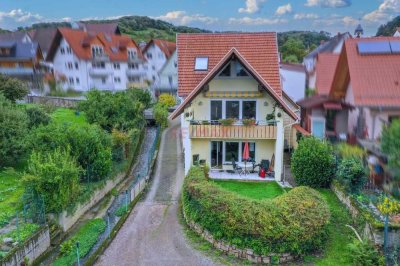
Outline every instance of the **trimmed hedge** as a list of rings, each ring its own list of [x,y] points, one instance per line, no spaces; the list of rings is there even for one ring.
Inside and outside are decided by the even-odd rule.
[[[308,187],[298,187],[276,198],[257,201],[243,197],[233,192],[221,188],[213,183],[206,180],[204,173],[199,167],[193,167],[184,181],[184,189],[182,195],[183,210],[188,218],[206,229],[217,239],[222,239],[241,248],[251,248],[259,255],[267,255],[272,252],[277,253],[290,253],[294,255],[302,255],[312,252],[321,248],[327,238],[326,227],[330,218],[330,213],[326,202],[318,192]]]

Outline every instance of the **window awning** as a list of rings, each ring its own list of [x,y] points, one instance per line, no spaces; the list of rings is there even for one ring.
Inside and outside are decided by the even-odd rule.
[[[205,93],[205,97],[220,98],[257,98],[262,97],[262,92],[256,91],[239,91],[233,92],[235,91],[229,92],[212,91],[208,91]]]
[[[329,110],[342,110],[343,108],[343,107],[341,103],[333,102],[327,102],[323,104],[324,109]]]

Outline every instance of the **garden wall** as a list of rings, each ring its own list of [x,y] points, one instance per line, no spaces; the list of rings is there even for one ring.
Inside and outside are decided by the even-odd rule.
[[[351,197],[342,190],[337,184],[333,183],[331,187],[332,190],[336,195],[341,202],[346,206],[353,218],[358,218],[363,215],[359,208]],[[383,226],[376,226],[367,220],[364,227],[363,236],[366,237],[375,243],[376,245],[383,246],[384,240],[384,230]],[[388,237],[388,247],[395,247],[400,246],[400,228],[389,228]]]
[[[44,104],[50,105],[58,107],[64,107],[69,108],[76,107],[78,102],[83,100],[85,99],[71,98],[56,97],[44,96],[38,96],[28,95],[26,99],[27,103]]]
[[[114,178],[106,181],[105,185],[102,189],[96,190],[89,200],[83,204],[79,204],[76,209],[75,213],[73,215],[69,215],[67,211],[63,211],[62,213],[58,215],[57,220],[58,223],[64,232],[68,230],[77,222],[79,218],[97,204],[100,200],[104,198],[107,193],[108,193],[126,177],[126,173],[120,173]]]
[[[24,242],[23,246],[16,248],[8,253],[5,258],[0,261],[2,266],[19,266],[23,262],[25,257],[27,257],[30,263],[37,258],[43,253],[50,247],[50,235],[48,226],[41,229],[30,238]]]

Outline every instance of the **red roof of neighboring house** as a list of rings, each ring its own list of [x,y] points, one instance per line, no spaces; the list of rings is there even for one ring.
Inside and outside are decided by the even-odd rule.
[[[177,38],[178,60],[178,95],[185,97],[191,93],[196,87],[218,63],[231,49],[235,48],[275,92],[280,97],[282,94],[279,71],[278,53],[276,33],[269,32],[263,33],[229,33],[207,34],[178,34]],[[195,58],[198,56],[208,56],[208,71],[195,71]]]
[[[336,68],[339,58],[339,54],[327,53],[318,54],[316,68],[316,92],[321,95],[328,95],[330,91],[332,84]]]
[[[144,58],[137,44],[127,35],[120,35],[100,33],[101,34],[93,35],[85,31],[66,28],[60,28],[53,44],[49,52],[48,59],[51,61],[55,54],[62,38],[66,40],[76,56],[81,59],[86,60],[92,59],[92,55],[91,46],[96,45],[102,46],[105,52],[109,57],[111,61],[127,61],[128,57],[127,48],[135,48],[138,54],[139,58],[144,59]]]
[[[333,83],[331,90],[330,95],[336,98],[344,98],[346,93],[349,82],[351,82],[352,91],[354,98],[354,105],[359,106],[394,107],[400,107],[400,54],[375,54],[361,55],[358,53],[357,42],[388,41],[399,41],[399,37],[374,37],[372,38],[358,38],[346,40],[344,47],[341,52]]]
[[[152,39],[143,49],[143,54],[146,52],[149,47],[153,44],[159,47],[162,52],[164,53],[167,58],[167,59],[171,57],[175,51],[176,49],[176,43],[174,42],[158,39]]]

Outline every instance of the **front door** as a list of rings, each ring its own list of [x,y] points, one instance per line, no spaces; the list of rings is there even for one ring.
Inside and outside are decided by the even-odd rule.
[[[318,138],[323,139],[325,138],[325,119],[321,118],[313,118],[312,121],[312,135]]]
[[[221,141],[212,141],[211,144],[211,168],[218,169],[222,169],[222,160],[223,162],[222,156],[223,142]]]

